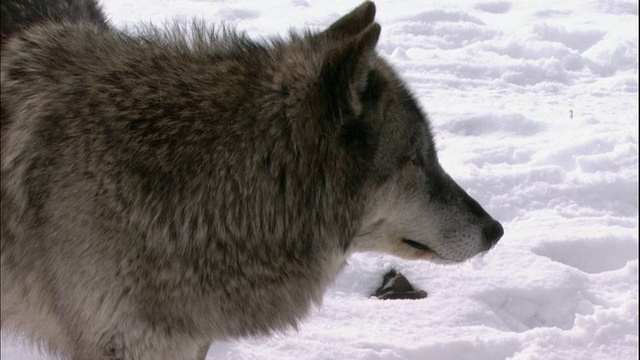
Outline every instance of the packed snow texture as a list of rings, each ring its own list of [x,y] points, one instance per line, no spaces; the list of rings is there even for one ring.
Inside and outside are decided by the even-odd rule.
[[[383,28],[378,50],[402,75],[431,120],[441,163],[451,176],[505,226],[505,236],[491,252],[456,266],[443,266],[421,261],[409,261],[378,254],[357,254],[327,293],[322,307],[315,309],[297,329],[265,339],[244,339],[212,344],[208,359],[435,359],[442,360],[545,359],[638,359],[638,2],[629,0],[513,1],[378,0],[377,20]],[[359,4],[359,0],[191,0],[101,0],[114,25],[124,29],[142,21],[161,23],[169,19],[203,18],[212,23],[229,22],[256,39],[287,34],[289,28],[322,29]],[[370,297],[391,267],[403,273],[417,289],[426,290],[428,298],[420,300],[380,300]],[[6,360],[51,358],[19,340],[3,337],[2,358]]]

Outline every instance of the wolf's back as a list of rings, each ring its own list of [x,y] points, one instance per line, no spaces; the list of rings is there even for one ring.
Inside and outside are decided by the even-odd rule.
[[[0,49],[2,49],[2,56],[4,59],[4,50],[10,38],[34,26],[41,25],[48,23],[60,23],[64,22],[73,23],[86,23],[105,30],[109,29],[109,24],[104,15],[100,6],[96,0],[1,0],[0,5]],[[3,106],[1,117],[1,124],[2,132],[5,132],[7,126],[11,121]]]
[[[17,33],[30,27],[31,26],[46,22],[61,22],[65,21],[74,22],[89,22],[100,27],[108,28],[108,24],[106,19],[102,12],[100,7],[95,0],[2,0],[0,4],[1,12],[1,42],[3,47],[8,39]]]

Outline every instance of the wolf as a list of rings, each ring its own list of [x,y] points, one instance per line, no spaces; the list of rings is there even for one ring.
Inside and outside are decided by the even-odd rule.
[[[2,1],[1,285],[2,330],[22,334],[67,359],[204,359],[211,341],[265,335],[295,327],[331,284],[354,252],[373,251],[443,263],[458,263],[493,248],[505,230],[443,170],[439,164],[429,120],[403,81],[375,50],[382,29],[375,19],[375,4],[367,1],[322,31],[292,32],[290,36],[257,42],[240,32],[201,25],[147,26],[133,33],[111,27],[94,0]]]

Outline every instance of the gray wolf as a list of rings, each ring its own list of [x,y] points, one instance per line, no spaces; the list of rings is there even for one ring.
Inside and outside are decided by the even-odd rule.
[[[134,34],[111,28],[92,0],[2,2],[2,17],[12,19],[11,28],[3,28],[1,80],[2,114],[1,197],[2,329],[23,334],[68,359],[203,359],[212,340],[264,335],[294,327],[321,298],[354,251],[380,251],[406,258],[459,263],[491,248],[503,234],[503,228],[448,176],[439,164],[428,119],[402,81],[375,50],[381,28],[374,20],[375,5],[368,1],[320,32],[307,31],[261,42],[226,28],[217,31],[205,25],[148,26]],[[39,18],[26,10],[27,4],[38,8]]]

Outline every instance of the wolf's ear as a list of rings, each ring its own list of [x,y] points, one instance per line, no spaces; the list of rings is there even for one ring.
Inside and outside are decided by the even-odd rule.
[[[339,39],[356,35],[365,30],[368,26],[372,24],[375,16],[376,9],[374,4],[370,1],[366,1],[349,13],[345,15],[332,24],[324,31],[319,35],[329,38]]]
[[[375,57],[375,47],[380,36],[381,28],[379,24],[373,23],[357,34],[341,41],[336,41],[329,50],[325,53],[321,73],[321,82],[325,93],[331,94],[332,103],[328,105],[334,114],[347,110],[357,116],[361,111],[360,97],[367,87],[367,82],[373,61]]]

